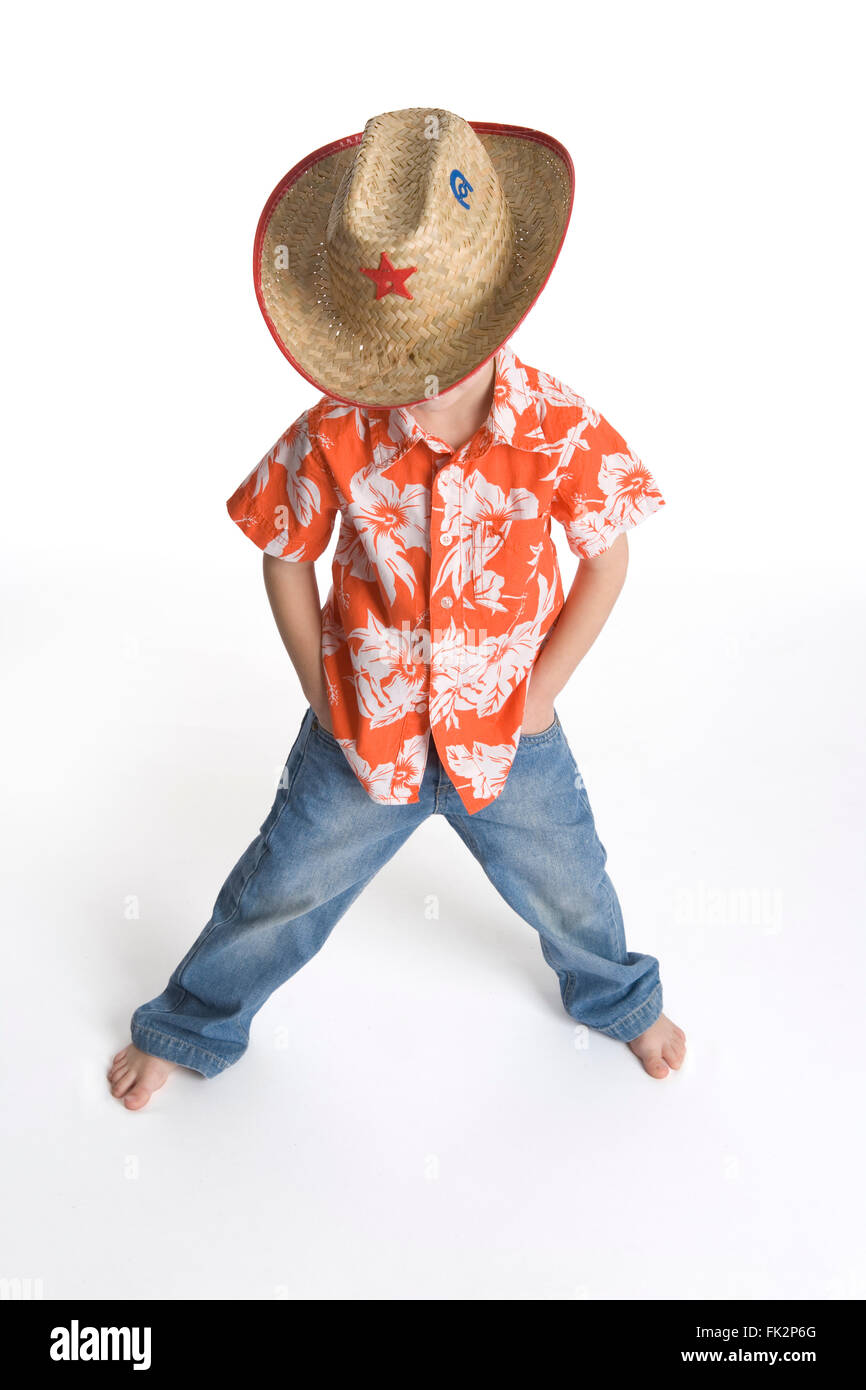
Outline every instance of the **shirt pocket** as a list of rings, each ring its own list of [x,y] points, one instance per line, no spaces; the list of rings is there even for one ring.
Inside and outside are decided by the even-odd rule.
[[[522,560],[524,547],[522,535],[513,526],[501,528],[488,521],[473,523],[470,544],[470,558],[473,600],[481,612],[488,614],[496,622],[514,624],[522,614],[528,595],[522,582],[523,572]]]
[[[477,599],[483,590],[484,580],[485,540],[489,528],[486,522],[477,522],[472,525],[470,541],[470,557],[473,597]]]

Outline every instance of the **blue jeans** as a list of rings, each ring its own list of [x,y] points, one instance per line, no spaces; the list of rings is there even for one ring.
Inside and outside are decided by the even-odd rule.
[[[522,737],[503,791],[491,804],[469,816],[446,775],[431,739],[419,803],[390,806],[371,801],[336,742],[308,708],[282,774],[274,803],[258,834],[232,870],[219,893],[210,920],[172,974],[164,993],[135,1009],[131,1023],[132,1041],[145,1052],[167,1058],[211,1078],[239,1060],[248,1046],[251,1021],[268,997],[317,953],[342,915],[384,864],[430,814],[443,814],[512,908],[538,932],[544,958],[558,976],[563,1004],[571,1018],[616,1039],[629,1040],[646,1030],[661,1013],[662,991],[656,958],[627,951],[619,901],[605,869],[606,852],[597,835],[588,797],[558,717],[541,733]]]

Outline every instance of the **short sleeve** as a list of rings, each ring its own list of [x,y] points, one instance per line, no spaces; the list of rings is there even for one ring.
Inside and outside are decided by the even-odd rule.
[[[322,554],[327,545],[340,504],[329,470],[310,430],[309,412],[305,412],[275,444],[226,502],[229,516],[262,551],[289,561],[312,561]]]
[[[558,476],[550,512],[564,526],[570,550],[581,558],[593,558],[607,551],[618,537],[666,504],[654,476],[604,417],[589,410],[589,427],[570,431],[566,449],[571,451]]]

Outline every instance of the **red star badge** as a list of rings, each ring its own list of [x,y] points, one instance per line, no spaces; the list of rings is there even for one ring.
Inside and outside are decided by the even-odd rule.
[[[409,299],[414,298],[406,287],[405,280],[416,271],[418,267],[411,267],[404,269],[395,269],[386,253],[382,252],[378,268],[368,268],[360,267],[360,272],[373,280],[376,286],[376,300],[380,299],[389,294],[394,293]]]

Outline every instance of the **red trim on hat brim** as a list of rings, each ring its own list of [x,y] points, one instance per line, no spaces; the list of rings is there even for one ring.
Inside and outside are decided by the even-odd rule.
[[[359,132],[328,144],[312,152],[290,170],[272,191],[259,218],[254,243],[254,279],[257,301],[268,328],[282,353],[301,376],[325,395],[344,404],[357,405],[361,403],[336,394],[305,371],[284,344],[267,311],[262,290],[260,271],[262,246],[273,210],[289,187],[309,169],[321,160],[342,150],[360,144],[364,132]],[[568,150],[556,139],[542,132],[523,127],[499,123],[467,122],[477,134],[502,134],[535,141],[546,146],[563,161],[569,176],[569,200],[565,223],[556,253],[549,269],[537,292],[512,330],[512,335],[531,311],[544,289],[562,250],[573,210],[575,179],[574,165]],[[466,380],[493,358],[501,344],[460,381]],[[384,409],[401,408],[388,405],[376,405],[366,402],[362,406],[367,409]],[[401,403],[404,407],[422,403],[426,398],[422,397],[415,401]],[[456,381],[448,391],[461,383]]]

